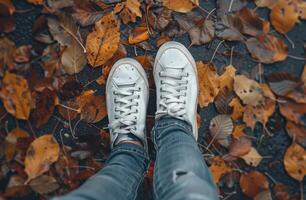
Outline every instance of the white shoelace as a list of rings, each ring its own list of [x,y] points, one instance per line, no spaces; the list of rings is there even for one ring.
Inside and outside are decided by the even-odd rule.
[[[159,75],[160,77],[160,85],[161,83],[160,92],[160,100],[159,109],[156,113],[157,117],[158,118],[165,115],[169,115],[176,118],[183,119],[183,115],[186,114],[186,110],[185,106],[186,102],[186,92],[187,88],[188,80],[183,80],[184,77],[188,77],[190,75],[187,73],[181,71],[184,69],[184,65],[183,67],[174,69],[168,69],[164,71],[161,71]]]
[[[140,98],[140,96],[134,93],[140,91],[140,88],[136,89],[132,87],[127,87],[129,88],[120,88],[114,91],[115,99],[115,118],[114,122],[109,125],[109,128],[115,133],[122,134],[135,133],[136,129],[137,116],[138,110],[138,102],[134,100]]]

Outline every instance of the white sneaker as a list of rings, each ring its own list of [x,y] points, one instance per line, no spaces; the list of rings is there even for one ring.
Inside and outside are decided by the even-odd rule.
[[[195,60],[185,46],[177,42],[168,42],[161,46],[156,57],[154,67],[154,76],[156,88],[157,109],[156,116],[156,120],[164,116],[171,116],[178,119],[184,120],[192,126],[194,137],[198,139],[197,116],[198,80]]]
[[[111,145],[112,147],[121,142],[129,140],[137,141],[137,139],[142,142],[145,147],[146,145],[146,140],[145,127],[147,107],[149,96],[149,88],[146,74],[140,63],[133,59],[125,58],[116,62],[112,68],[109,75],[106,86],[106,93],[107,107],[109,122]]]

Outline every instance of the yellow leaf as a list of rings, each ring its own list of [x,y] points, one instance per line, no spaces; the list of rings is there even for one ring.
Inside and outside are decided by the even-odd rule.
[[[149,33],[147,27],[142,27],[142,26],[140,27],[136,27],[131,33],[128,38],[129,45],[130,44],[137,44],[141,42],[146,41],[149,37]]]
[[[89,62],[93,67],[97,67],[102,65],[112,58],[116,52],[119,46],[120,38],[119,24],[114,14],[111,13],[104,16],[99,20],[95,24],[95,30],[88,35],[86,43],[87,57]]]
[[[27,80],[20,76],[12,73],[6,72],[3,81],[2,90],[1,88],[0,96],[2,100],[7,111],[18,119],[27,120],[29,117],[32,105],[32,99],[30,90],[28,85]]]
[[[137,17],[142,17],[142,13],[140,9],[141,3],[140,5],[139,0],[128,0],[125,2],[117,4],[113,11],[116,13],[120,13],[120,17],[124,24],[126,24],[130,22],[136,22]]]
[[[52,135],[43,135],[32,142],[27,151],[25,161],[25,172],[27,173],[28,177],[28,178],[27,182],[41,175],[45,172],[49,170],[50,165],[58,160],[60,149],[58,144],[55,140]]]
[[[173,10],[177,12],[180,12],[185,13],[189,12],[194,8],[199,5],[199,0],[164,0],[162,1],[164,6],[171,10]]]
[[[234,77],[235,77],[236,69],[233,65],[230,65],[226,67],[224,73],[221,75],[219,81],[220,79],[220,88],[222,88],[226,87],[231,90],[233,89]]]
[[[233,98],[229,105],[230,106],[233,108],[233,113],[232,111],[231,117],[233,120],[237,120],[241,118],[243,116],[244,108],[241,103],[239,99],[240,98],[234,97],[236,98]]]
[[[241,157],[247,164],[251,166],[256,167],[258,166],[262,159],[262,157],[257,151],[254,147],[252,147],[249,152],[245,155],[241,156]]]

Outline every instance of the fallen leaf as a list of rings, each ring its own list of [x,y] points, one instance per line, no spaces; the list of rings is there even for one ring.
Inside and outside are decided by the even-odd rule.
[[[299,103],[306,103],[306,92],[305,94],[300,91],[296,90],[292,90],[292,91],[285,95],[285,97],[286,97],[293,100],[294,102]]]
[[[88,53],[87,56],[89,62],[93,67],[97,67],[102,65],[106,63],[109,59],[113,57],[119,47],[120,37],[119,25],[117,20],[114,14],[111,13],[104,16],[99,20],[95,23],[95,27],[94,31],[87,36],[86,47]]]
[[[244,136],[245,136],[244,129],[247,127],[243,124],[239,125],[235,125],[234,128],[233,134],[232,134],[235,139],[239,139]]]
[[[301,81],[302,80],[304,84],[304,88],[306,88],[306,65],[305,63],[301,77]]]
[[[210,123],[209,130],[213,138],[212,140],[215,140],[220,144],[225,147],[227,147],[230,145],[231,139],[230,137],[232,133],[233,129],[233,123],[231,119],[228,115],[218,115],[212,119]]]
[[[142,17],[142,13],[140,9],[141,4],[140,4],[139,0],[126,0],[125,2],[117,4],[113,11],[116,13],[120,13],[120,17],[124,24],[126,24],[130,22],[136,22],[137,17]]]
[[[83,108],[86,104],[87,103],[90,101],[91,101],[91,100],[94,96],[95,91],[91,90],[87,90],[83,92],[80,96],[76,97],[76,102],[79,108]]]
[[[217,5],[217,13],[218,17],[225,15],[231,12],[235,12],[238,11],[243,8],[247,5],[247,1],[245,0],[237,0],[233,1],[223,0],[218,0],[216,1]]]
[[[86,2],[86,1],[82,4],[77,4],[77,5],[73,7],[73,11],[72,16],[76,21],[79,24],[84,27],[87,26],[94,24],[95,22],[103,16],[103,11],[96,9],[96,6],[91,2]]]
[[[227,14],[229,15],[222,15],[219,19],[215,25],[216,31],[216,36],[221,39],[231,41],[244,41],[244,37],[241,32],[243,27],[242,24],[241,19],[235,15],[231,14]]]
[[[229,105],[235,95],[233,91],[231,91],[226,87],[225,87],[221,89],[215,99],[214,104],[218,113],[223,114],[231,114],[233,112],[233,108]]]
[[[199,0],[162,0],[163,6],[167,7],[167,8],[175,11],[178,12],[186,13],[191,11],[191,10],[197,6],[199,6]]]
[[[149,10],[152,12],[148,12],[148,22],[151,28],[152,29],[159,32],[163,32],[168,26],[172,21],[173,23],[172,14],[172,10],[170,10],[164,7],[160,7],[160,8]]]
[[[234,89],[233,88],[233,85],[236,72],[236,68],[232,65],[227,65],[229,66],[226,66],[224,71],[222,75],[221,75],[219,79],[220,83],[220,88],[222,88],[226,87],[230,90]]]
[[[246,76],[242,75],[236,75],[234,79],[234,90],[235,92],[243,102],[244,104],[254,106],[260,105],[262,104],[264,99],[263,98],[262,91],[259,84],[255,81],[247,78]]]
[[[9,39],[5,37],[0,37],[0,65],[11,67],[15,65],[13,58],[13,56],[15,49],[15,43]]]
[[[269,189],[268,189],[266,190],[265,190],[261,192],[254,197],[254,200],[273,200],[272,197],[271,193]]]
[[[85,104],[81,109],[81,118],[85,120],[86,122],[91,123],[96,123],[102,120],[107,115],[106,106],[106,100],[104,96],[93,96],[90,100],[90,101]]]
[[[32,189],[33,190],[39,194],[47,194],[51,192],[53,192],[59,188],[60,186],[56,179],[54,177],[46,175],[42,175],[30,181],[29,185]]]
[[[199,104],[201,108],[208,106],[209,103],[213,102],[219,91],[220,87],[219,75],[217,73],[215,68],[213,64],[209,63],[197,62],[197,69],[199,80]]]
[[[263,158],[262,157],[253,146],[248,153],[242,156],[239,156],[249,165],[255,167],[257,167],[260,163]]]
[[[18,119],[27,120],[29,117],[32,106],[32,99],[27,80],[20,76],[12,73],[6,72],[4,77],[3,79],[2,88],[0,94],[0,96],[7,111],[9,113],[16,117]]]
[[[211,172],[215,183],[219,183],[220,180],[222,176],[232,171],[233,169],[227,164],[226,163],[221,157],[217,156],[212,159],[212,161],[211,166],[209,168]]]
[[[42,5],[44,2],[44,0],[28,0],[26,1],[35,5]]]
[[[60,100],[65,101],[71,100],[76,97],[80,95],[83,91],[83,87],[81,83],[75,80],[68,80],[59,88],[58,93],[58,98],[59,96]]]
[[[48,89],[44,89],[42,92],[37,95],[36,100],[36,106],[32,114],[32,116],[35,122],[35,126],[36,128],[40,128],[40,127],[48,122],[53,113],[55,106],[58,103],[55,101],[58,101],[55,92]]]
[[[287,186],[281,183],[277,183],[273,188],[274,193],[277,199],[280,200],[298,200],[301,198],[296,198],[292,197],[289,193],[288,188]]]
[[[47,0],[47,2],[48,6],[54,9],[55,10],[61,10],[59,9],[70,7],[75,5],[75,1],[73,0],[64,0],[66,1],[58,0]]]
[[[265,175],[257,171],[253,171],[242,175],[240,179],[240,186],[244,194],[249,197],[253,198],[261,192],[269,189],[269,184],[268,180]]]
[[[175,13],[173,18],[177,21],[180,26],[184,31],[188,32],[191,42],[190,46],[195,45],[200,45],[205,44],[211,41],[214,37],[215,28],[214,26],[214,22],[203,17],[197,15],[193,13],[181,14]]]
[[[229,155],[236,157],[241,157],[249,153],[252,147],[252,143],[250,139],[244,136],[243,136],[238,139],[235,139],[231,144],[229,148]]]
[[[25,172],[27,173],[28,177],[27,182],[41,175],[45,172],[49,170],[50,165],[58,160],[60,149],[58,144],[55,140],[52,135],[44,135],[40,137],[33,141],[29,148],[28,148],[25,160]]]
[[[301,19],[305,20],[306,18],[306,2],[299,1],[301,2],[298,4],[299,16]]]
[[[259,7],[267,7],[271,9],[273,8],[278,1],[279,0],[255,0],[255,4]]]
[[[70,101],[66,102],[63,104],[59,104],[61,105],[57,106],[59,112],[62,117],[67,120],[70,121],[76,118],[78,115],[80,111],[79,109],[79,105],[74,101]]]
[[[32,47],[31,45],[23,45],[15,49],[15,51],[13,55],[14,59],[15,62],[20,63],[26,63],[30,61],[30,59]]]
[[[306,128],[303,126],[298,125],[290,121],[287,121],[286,124],[286,130],[288,134],[292,139],[294,143],[297,143],[305,148],[306,148]]]
[[[140,43],[149,39],[149,34],[148,30],[146,26],[140,26],[133,29],[128,38],[128,39],[129,44],[136,44]]]
[[[237,12],[237,16],[241,19],[242,25],[242,33],[252,36],[265,35],[269,33],[270,27],[270,23],[260,18],[259,17],[256,12],[253,11],[247,8],[242,8],[241,10]]]
[[[299,145],[295,143],[291,144],[287,149],[284,158],[284,165],[287,172],[290,176],[299,181],[303,181],[303,179],[306,174],[306,150],[302,147]]]
[[[30,194],[31,192],[32,191],[28,188],[30,187],[26,185],[25,182],[24,178],[21,178],[23,177],[16,175],[14,175],[10,177],[9,181],[4,193],[4,196],[8,198],[13,197],[21,198],[26,196]]]
[[[267,80],[272,91],[276,94],[280,96],[285,96],[296,88],[300,85],[299,80],[287,72],[275,72],[271,74],[270,73],[267,77]]]
[[[303,104],[299,104],[288,101],[285,103],[279,103],[279,109],[281,114],[288,120],[300,125],[306,126],[306,124],[303,120],[303,117],[306,113],[306,106]]]
[[[270,35],[262,35],[252,38],[250,38],[245,42],[248,50],[251,54],[252,57],[256,60],[260,62],[268,64],[271,63],[282,61],[286,59],[288,55],[288,46],[280,39],[274,36]]]
[[[244,108],[241,103],[239,98],[235,97],[236,98],[233,98],[229,105],[230,106],[233,108],[233,113],[232,111],[231,117],[233,120],[237,120],[241,118],[242,117],[244,112]]]
[[[83,70],[87,63],[87,60],[84,52],[82,48],[79,44],[79,43],[74,40],[73,40],[70,46],[65,49],[61,57],[61,62],[63,66],[64,71],[68,74],[71,75],[76,74]]]
[[[25,131],[19,128],[16,128],[14,129],[8,133],[7,137],[6,135],[4,146],[5,144],[5,151],[6,161],[10,161],[14,158],[17,148],[17,143],[20,138],[28,138],[29,136],[29,134]]]
[[[270,19],[273,26],[277,31],[283,34],[284,34],[291,30],[298,21],[299,15],[298,8],[298,4],[294,1],[296,0],[279,0],[273,7],[270,14]]]
[[[10,0],[0,0],[0,7],[1,11],[0,22],[0,32],[9,33],[15,30],[15,19],[13,15],[14,14],[16,10],[14,5],[12,1]]]

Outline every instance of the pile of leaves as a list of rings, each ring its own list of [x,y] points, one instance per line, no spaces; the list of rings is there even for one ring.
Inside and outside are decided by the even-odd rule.
[[[155,90],[152,73],[154,54],[163,43],[188,35],[190,41],[189,47],[208,47],[216,40],[218,44],[210,60],[197,62],[200,89],[199,98],[199,111],[204,112],[207,107],[214,107],[217,113],[210,121],[208,130],[201,134],[199,146],[209,166],[219,190],[220,199],[239,199],[238,193],[243,193],[243,199],[266,200],[272,199],[287,200],[303,199],[303,182],[306,171],[306,64],[301,75],[297,77],[285,71],[263,75],[264,65],[284,61],[289,57],[301,60],[306,58],[288,55],[289,48],[284,38],[293,43],[286,34],[306,18],[306,2],[299,0],[216,0],[216,8],[209,11],[205,8],[206,1],[193,0],[23,0],[31,9],[40,10],[32,26],[32,37],[34,42],[17,46],[10,35],[16,30],[15,15],[30,10],[17,10],[12,0],[0,0],[0,90],[1,158],[0,179],[4,185],[0,194],[1,198],[25,197],[34,193],[38,194],[41,199],[64,194],[76,188],[83,182],[103,167],[103,162],[109,154],[109,134],[107,130],[104,88],[111,67],[117,60],[133,53],[135,58],[142,64],[148,75],[151,91]],[[262,156],[259,150],[261,141],[274,138],[281,128],[285,128],[290,140],[290,144],[282,157],[287,179],[293,179],[300,183],[301,189],[290,191],[284,183],[275,181],[268,171],[262,171],[259,167],[263,159],[270,159],[269,165],[274,165],[268,154]],[[238,54],[234,49],[235,44],[244,45],[251,57],[252,61],[257,63],[254,74],[244,72],[234,66],[232,59]],[[221,45],[233,46],[227,54],[229,64],[217,68],[214,60],[219,56],[218,49]],[[96,128],[98,134],[83,138],[76,133],[77,127],[82,125]],[[154,162],[153,158],[146,179],[146,185],[151,187]],[[257,10],[263,10],[269,13],[269,20],[260,17]],[[148,133],[154,123],[154,115],[148,115]],[[198,115],[198,126],[204,128],[206,119]],[[57,121],[50,132],[44,132],[44,128],[53,121]],[[80,75],[87,71],[85,81],[80,79]],[[274,118],[280,113],[282,117]],[[149,152],[154,155],[153,148]]]

